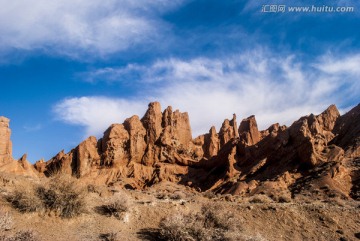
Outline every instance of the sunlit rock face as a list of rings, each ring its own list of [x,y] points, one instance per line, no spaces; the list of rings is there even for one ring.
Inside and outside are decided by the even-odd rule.
[[[10,120],[8,118],[0,116],[0,164],[4,164],[12,160],[12,144],[10,140],[11,132],[9,125]]]

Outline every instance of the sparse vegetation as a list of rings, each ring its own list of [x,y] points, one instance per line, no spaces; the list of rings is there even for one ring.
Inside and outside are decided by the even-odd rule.
[[[17,187],[14,191],[7,196],[7,200],[11,203],[12,206],[19,211],[24,213],[41,211],[44,209],[44,205],[42,201],[39,196],[38,196],[34,186],[30,184],[27,185],[23,184]]]
[[[71,218],[79,215],[86,211],[85,194],[86,193],[85,188],[78,185],[75,180],[70,177],[62,177],[58,176],[50,180],[48,186],[39,186],[37,189],[37,194],[41,199],[47,210],[53,211],[61,217],[66,218]]]
[[[10,236],[6,237],[5,235],[0,236],[0,241],[38,241],[39,239],[37,235],[32,231],[30,230],[26,230],[28,231],[21,231],[17,232],[14,236]]]
[[[13,222],[12,216],[1,207],[0,208],[0,229],[1,233],[3,231],[10,230],[12,228]]]
[[[99,237],[101,240],[106,241],[116,241],[120,240],[118,238],[118,234],[114,232],[110,232],[112,233],[101,234]]]
[[[113,216],[119,219],[123,216],[122,215],[128,211],[130,207],[130,202],[128,196],[124,193],[117,193],[112,197],[103,205],[96,208],[97,212],[103,215],[109,216]]]
[[[203,206],[200,213],[183,215],[185,214],[179,214],[167,217],[160,222],[160,236],[163,240],[176,241],[191,241],[224,240],[239,240],[239,229],[232,213],[227,212],[224,208],[219,205],[212,204]]]
[[[253,196],[249,199],[250,204],[251,203],[268,203],[272,202],[272,199],[266,195],[264,194],[257,194]]]
[[[41,185],[31,186],[19,188],[9,195],[8,200],[12,205],[15,208],[21,212],[37,212],[45,210],[48,212],[53,212],[63,218],[69,218],[77,216],[85,211],[86,204],[84,200],[85,196],[85,189],[80,186],[70,177],[62,177],[58,176],[49,180],[49,182]]]

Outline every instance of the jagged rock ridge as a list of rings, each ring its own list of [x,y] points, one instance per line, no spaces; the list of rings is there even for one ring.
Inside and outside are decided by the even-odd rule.
[[[311,115],[300,118],[289,127],[274,124],[265,130],[259,132],[255,116],[251,116],[242,120],[238,126],[235,113],[231,120],[225,119],[218,133],[214,127],[210,128],[209,133],[192,138],[188,114],[168,107],[162,112],[159,102],[152,102],[141,120],[137,115],[127,119],[121,124],[113,124],[104,133],[103,137],[98,140],[91,136],[68,153],[61,152],[48,161],[38,161],[33,167],[28,165],[25,157],[15,163],[23,169],[37,175],[51,176],[58,172],[75,176],[85,181],[122,185],[128,188],[144,188],[165,180],[190,186],[202,190],[243,195],[252,195],[258,193],[266,193],[273,195],[284,192],[290,193],[293,197],[300,193],[305,194],[324,190],[323,185],[330,188],[324,191],[326,195],[337,195],[343,198],[359,198],[360,105],[341,117],[334,104],[318,115]],[[11,157],[11,146],[7,119],[3,118],[1,124],[0,161],[4,160],[4,156]],[[12,159],[7,163],[13,163]]]

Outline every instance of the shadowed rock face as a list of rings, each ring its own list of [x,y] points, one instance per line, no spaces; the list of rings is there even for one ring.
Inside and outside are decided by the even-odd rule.
[[[0,165],[3,164],[4,164],[12,160],[12,144],[10,140],[11,132],[9,125],[10,120],[7,118],[1,116],[0,119]]]
[[[273,124],[267,130],[259,131],[255,117],[244,118],[238,127],[235,114],[232,120],[225,119],[218,133],[213,126],[208,133],[192,139],[188,114],[168,107],[162,112],[159,102],[152,102],[142,119],[136,116],[126,119],[123,124],[113,124],[104,133],[103,137],[98,140],[91,136],[68,153],[61,152],[47,162],[40,161],[30,168],[25,157],[18,161],[12,161],[9,122],[6,118],[0,118],[1,143],[0,170],[9,170],[10,165],[4,165],[5,156],[10,163],[18,163],[10,170],[23,170],[34,173],[35,168],[39,175],[51,176],[55,173],[67,173],[87,181],[111,184],[119,181],[128,187],[140,189],[165,180],[186,185],[203,190],[211,190],[216,192],[246,195],[269,192],[273,193],[288,192],[295,197],[297,193],[315,191],[322,185],[328,185],[336,195],[346,198],[360,199],[359,191],[360,125],[360,104],[341,117],[336,107],[332,105],[321,114],[302,117],[289,127]]]

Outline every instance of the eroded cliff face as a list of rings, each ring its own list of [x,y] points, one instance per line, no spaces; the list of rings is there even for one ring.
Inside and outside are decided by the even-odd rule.
[[[12,144],[10,139],[11,133],[11,131],[9,127],[10,120],[8,118],[0,116],[0,165],[3,164],[5,164],[12,160]]]
[[[242,120],[238,126],[235,113],[231,120],[225,119],[219,131],[214,127],[210,128],[209,133],[192,138],[191,129],[188,114],[167,107],[163,112],[159,102],[149,103],[148,109],[143,117],[133,116],[127,119],[121,124],[113,124],[104,133],[103,137],[98,140],[94,137],[89,137],[68,153],[61,152],[47,162],[42,160],[31,166],[24,156],[20,161],[13,161],[11,157],[11,148],[9,122],[6,118],[0,118],[0,164],[0,171],[5,170],[12,166],[12,170],[21,170],[34,176],[39,175],[51,176],[55,174],[69,174],[92,183],[105,183],[109,185],[122,185],[127,188],[142,189],[165,180],[189,186],[203,191],[210,190],[216,192],[243,195],[250,195],[261,193],[272,195],[287,193],[293,197],[300,193],[317,193],[359,199],[360,117],[360,105],[342,116],[333,104],[321,114],[302,117],[289,127],[273,124],[268,129],[259,131],[255,116],[251,116]],[[5,161],[12,164],[4,165]],[[326,191],[323,186],[329,187]]]

